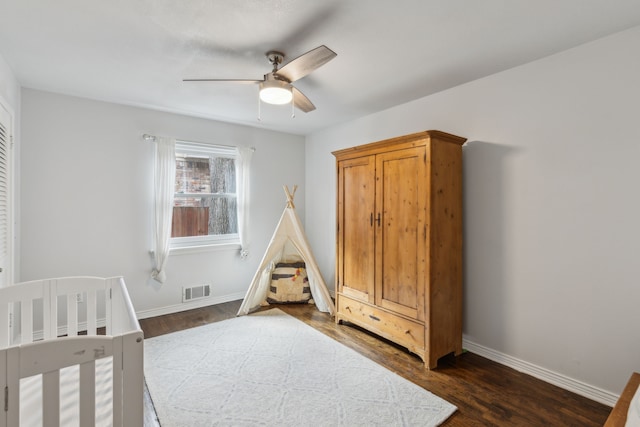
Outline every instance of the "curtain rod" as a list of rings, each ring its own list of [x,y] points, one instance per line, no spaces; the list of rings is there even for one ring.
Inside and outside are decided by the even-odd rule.
[[[155,142],[156,140],[156,136],[154,135],[147,134],[143,134],[142,137],[145,141],[150,141]],[[257,148],[253,147],[249,147],[251,151],[255,152]]]

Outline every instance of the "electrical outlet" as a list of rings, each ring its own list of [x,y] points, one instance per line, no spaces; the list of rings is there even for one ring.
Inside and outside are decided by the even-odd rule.
[[[76,296],[76,302],[78,303],[82,303],[83,301],[83,294],[81,293],[77,293]]]

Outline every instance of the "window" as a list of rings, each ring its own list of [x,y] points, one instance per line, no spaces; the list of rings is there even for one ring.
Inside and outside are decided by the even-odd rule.
[[[238,187],[237,172],[238,152],[236,148],[181,141],[176,141],[175,151],[176,157],[176,175],[171,237],[171,247],[176,248],[229,243],[239,244],[238,221]]]

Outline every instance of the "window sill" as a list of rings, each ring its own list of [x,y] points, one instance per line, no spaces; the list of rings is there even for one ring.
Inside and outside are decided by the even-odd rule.
[[[238,251],[241,249],[241,245],[238,243],[211,243],[213,244],[198,245],[177,247],[169,248],[170,255],[183,255],[195,253],[209,252],[220,251]]]

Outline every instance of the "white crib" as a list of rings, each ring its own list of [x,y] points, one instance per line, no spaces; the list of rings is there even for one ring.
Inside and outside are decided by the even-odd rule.
[[[0,415],[0,427],[77,425],[82,426],[143,426],[143,334],[136,317],[123,278],[69,277],[27,282],[0,288],[0,387],[4,390],[3,411]]]

